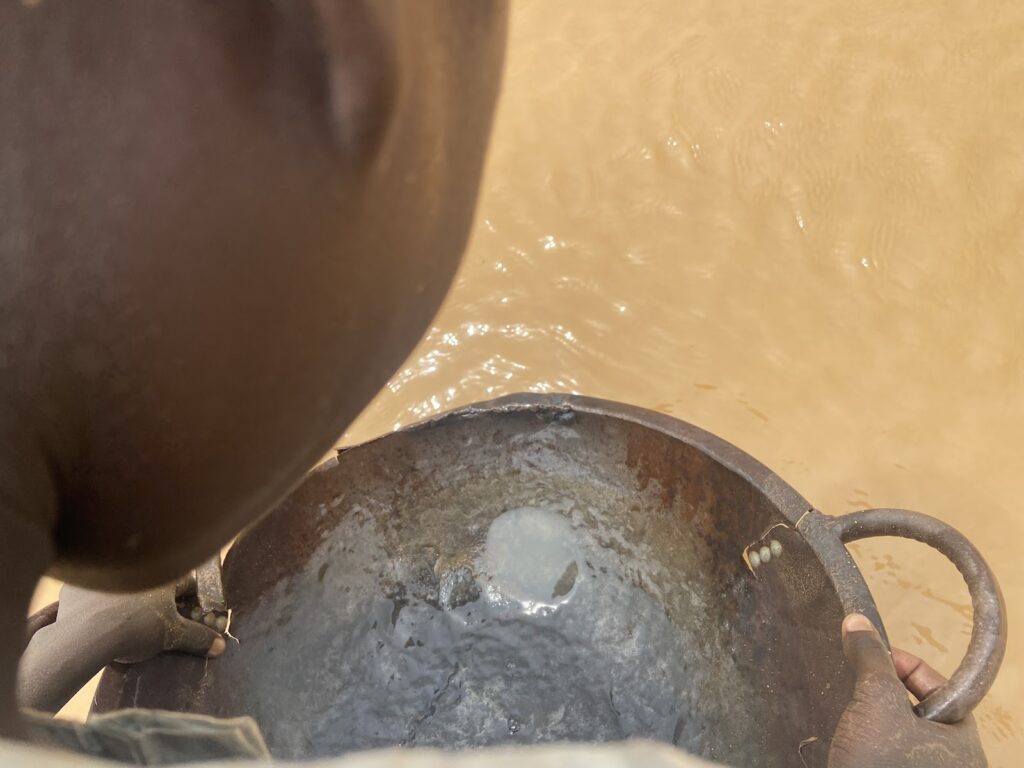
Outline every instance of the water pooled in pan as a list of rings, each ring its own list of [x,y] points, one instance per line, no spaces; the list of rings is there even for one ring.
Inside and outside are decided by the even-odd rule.
[[[519,609],[528,614],[549,614],[568,601],[578,579],[580,552],[576,535],[569,521],[557,512],[531,507],[526,507],[509,511],[495,519],[489,527],[485,548],[480,563],[481,575],[486,583],[485,593],[491,603],[498,606],[518,603]]]
[[[628,577],[622,554],[600,544],[600,530],[578,525],[560,509],[535,506],[509,510],[492,521],[474,558],[439,564],[385,556],[381,530],[370,516],[353,515],[330,540],[348,542],[342,557],[323,551],[332,564],[315,588],[317,569],[306,569],[278,587],[303,596],[318,588],[324,597],[298,601],[288,621],[306,635],[304,646],[324,649],[324,673],[298,703],[307,715],[299,726],[262,723],[272,750],[278,757],[314,757],[395,744],[458,748],[499,743],[528,743],[573,740],[604,741],[641,736],[700,749],[701,717],[691,718],[687,705],[700,685],[700,673],[691,672],[692,644],[668,618],[664,607]],[[258,609],[249,619],[245,652],[266,659],[264,644],[282,636],[275,617]],[[272,689],[276,673],[264,665],[257,684]]]

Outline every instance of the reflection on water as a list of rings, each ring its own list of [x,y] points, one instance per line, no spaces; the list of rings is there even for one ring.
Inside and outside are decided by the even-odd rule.
[[[478,568],[488,602],[496,606],[514,605],[517,611],[530,615],[550,615],[570,599],[577,582],[582,554],[577,541],[577,535],[568,519],[556,510],[531,507],[508,510],[490,524],[483,553]]]
[[[1024,7],[1006,2],[917,4],[828,0],[822,3],[722,1],[619,3],[591,0],[551,4],[522,1],[513,10],[508,72],[474,236],[455,288],[427,337],[343,441],[354,442],[456,405],[514,391],[573,391],[639,404],[697,423],[742,447],[768,464],[823,510],[836,514],[877,505],[918,508],[963,529],[986,555],[1002,583],[1012,619],[1024,603],[1024,575],[1019,556],[1024,518],[1017,514],[1019,469],[1024,465],[1024,258],[1024,51]],[[858,544],[855,550],[895,641],[949,673],[965,649],[970,626],[967,590],[943,557],[910,542],[880,540]],[[992,766],[1012,766],[1024,744],[1024,646],[1013,639],[998,683],[977,714]]]

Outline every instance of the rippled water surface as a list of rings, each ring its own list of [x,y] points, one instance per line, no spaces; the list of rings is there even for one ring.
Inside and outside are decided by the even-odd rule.
[[[871,506],[902,506],[926,511],[960,528],[982,549],[1001,580],[1012,619],[1020,620],[1024,597],[1020,476],[1024,461],[1024,110],[1024,6],[1007,2],[955,3],[694,1],[521,3],[513,11],[507,75],[475,229],[457,284],[427,338],[343,440],[352,443],[460,404],[515,391],[573,391],[643,405],[701,425],[742,447],[778,472],[817,507],[834,514]],[[949,674],[966,647],[971,615],[967,593],[953,567],[918,544],[876,539],[855,550],[894,640]],[[1024,744],[1024,647],[1013,633],[1000,681],[976,713],[992,766],[1016,766]]]

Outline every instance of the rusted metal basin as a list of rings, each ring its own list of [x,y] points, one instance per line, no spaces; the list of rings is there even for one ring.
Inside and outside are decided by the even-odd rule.
[[[456,411],[347,450],[307,479],[283,504],[240,537],[224,563],[225,593],[232,612],[228,651],[214,662],[170,654],[130,668],[108,668],[94,704],[100,712],[133,705],[227,716],[249,714],[258,721],[271,751],[280,758],[306,758],[390,745],[470,746],[567,740],[606,741],[634,736],[663,740],[726,764],[780,766],[825,764],[830,736],[851,695],[851,678],[838,640],[841,618],[856,610],[881,624],[874,603],[843,542],[869,535],[907,535],[937,547],[956,562],[968,581],[975,607],[974,632],[966,659],[948,685],[918,706],[922,716],[953,722],[968,713],[991,684],[1005,647],[1004,608],[993,576],[974,548],[952,529],[927,516],[898,510],[872,510],[837,518],[821,514],[771,471],[733,446],[689,424],[646,410],[594,399],[557,395],[518,395]]]

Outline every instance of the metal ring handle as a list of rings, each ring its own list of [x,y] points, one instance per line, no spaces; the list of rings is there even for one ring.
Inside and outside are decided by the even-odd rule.
[[[970,640],[965,656],[946,684],[915,706],[917,714],[933,721],[944,723],[960,722],[976,707],[993,683],[1003,658],[1007,639],[1006,609],[1000,589],[992,571],[976,548],[956,529],[930,516],[909,510],[881,508],[860,511],[837,517],[833,526],[843,544],[866,538],[888,536],[910,538],[928,545],[942,553],[955,565],[967,584],[973,607],[973,626]]]

